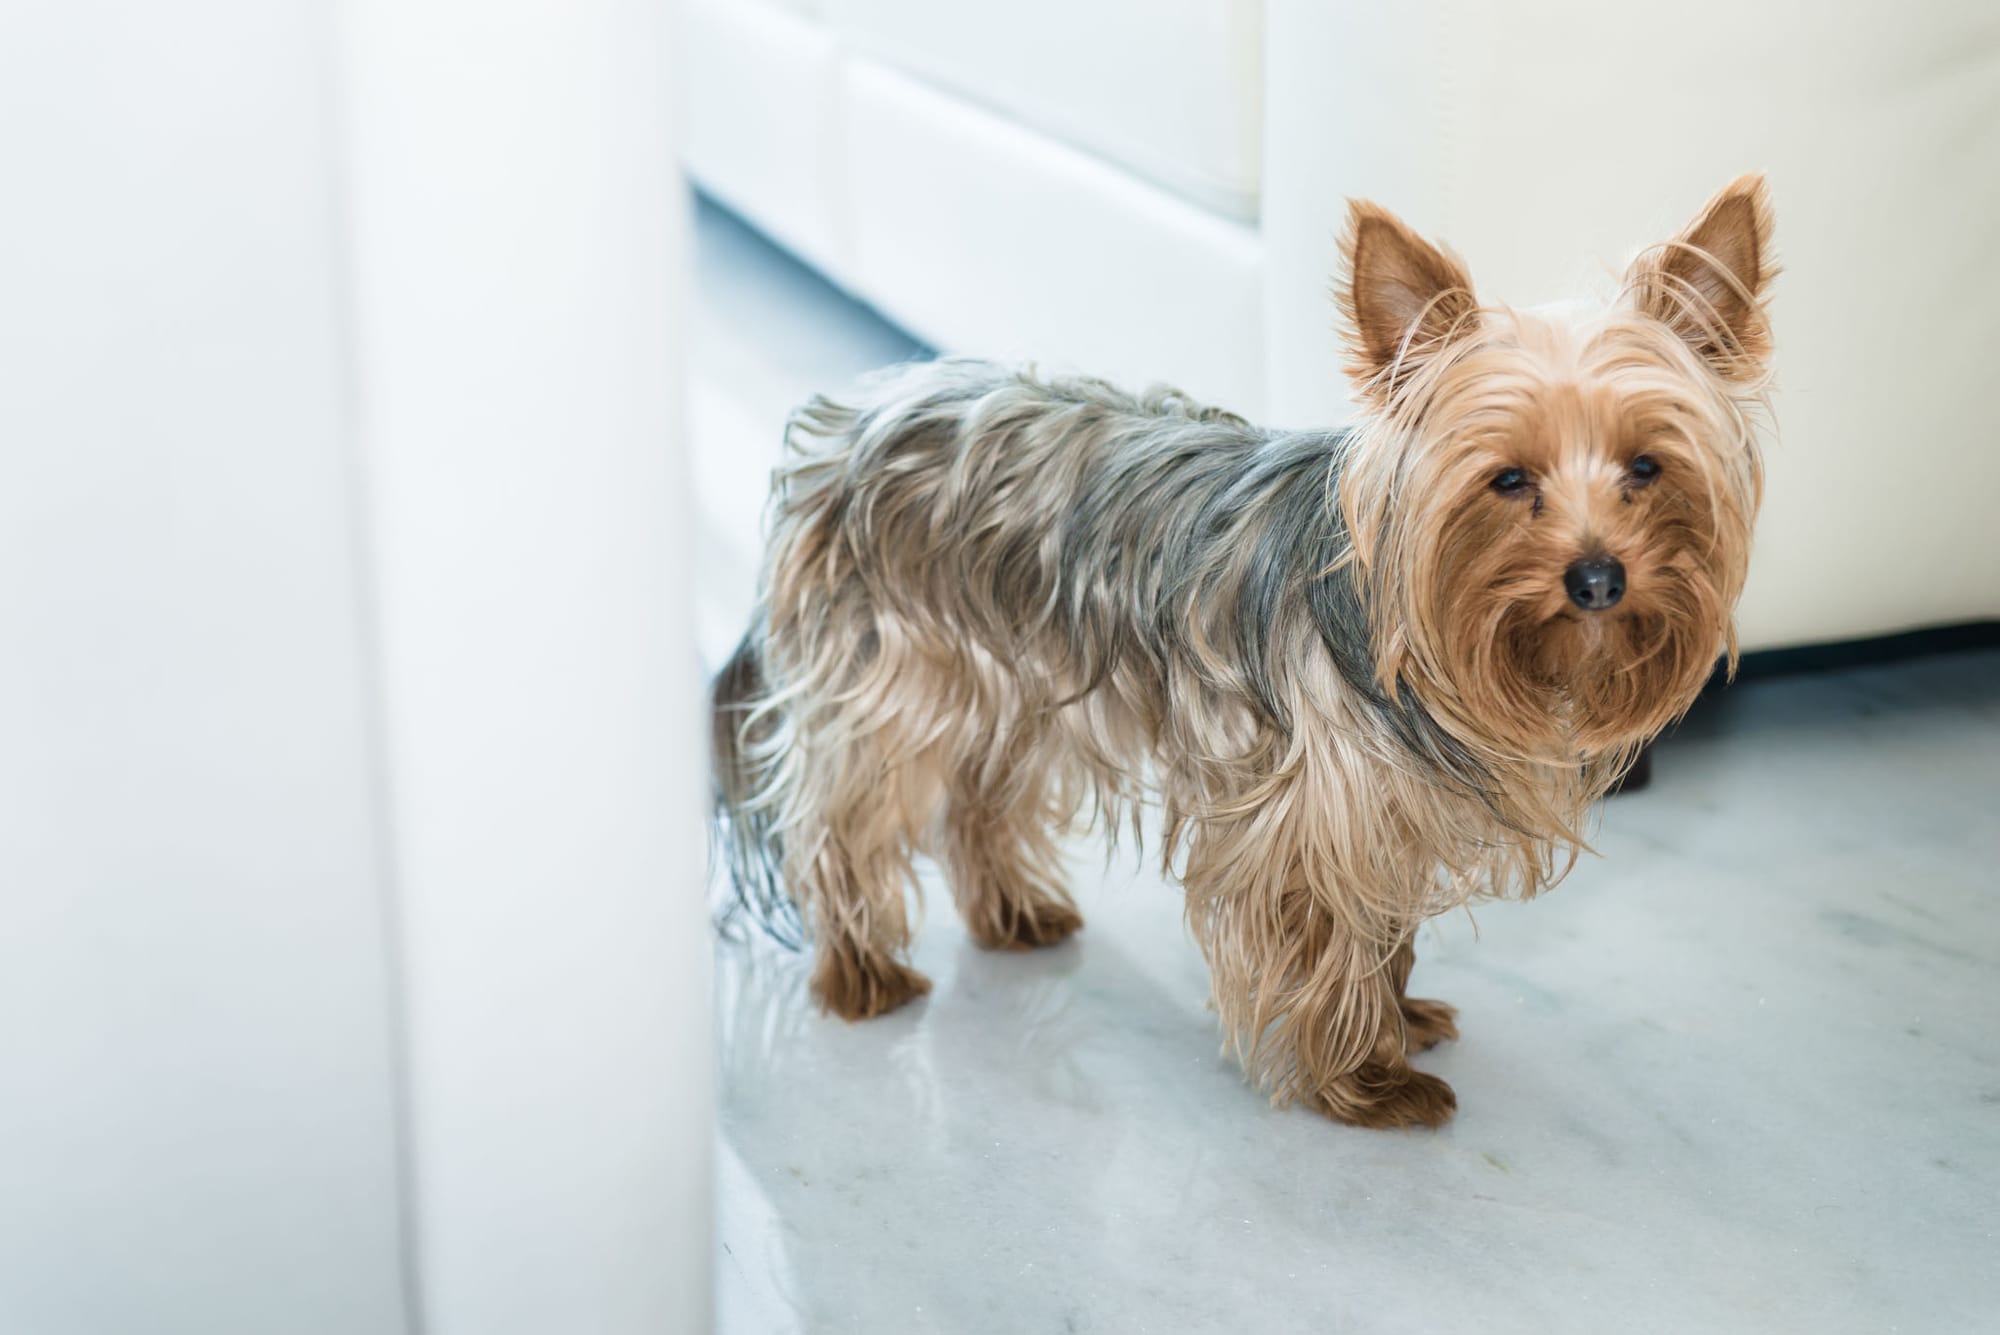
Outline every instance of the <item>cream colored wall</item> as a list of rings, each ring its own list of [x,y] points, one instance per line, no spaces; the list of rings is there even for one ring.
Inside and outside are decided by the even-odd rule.
[[[1343,194],[1371,194],[1457,248],[1488,298],[1527,304],[1610,283],[1637,246],[1670,235],[1723,181],[1754,167],[1770,172],[1783,272],[1775,288],[1777,436],[1768,453],[1768,496],[1741,618],[1747,648],[1827,641],[2000,615],[2000,543],[1989,515],[2000,488],[2000,421],[1987,397],[2000,319],[2000,11],[1981,5],[1760,7],[1709,0],[1644,11],[1577,0],[1497,7],[1465,0],[1395,9],[1271,0],[1268,11],[1266,272],[1272,415],[1323,419],[1344,409],[1323,286]]]

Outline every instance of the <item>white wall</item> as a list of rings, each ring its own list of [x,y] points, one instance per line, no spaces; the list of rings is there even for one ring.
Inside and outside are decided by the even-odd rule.
[[[362,1335],[403,1328],[381,849],[371,798],[363,651],[350,526],[340,301],[318,5],[305,0],[195,0],[176,6],[67,2],[9,8],[0,39],[0,683],[0,1331],[280,1332]]]
[[[692,671],[679,611],[672,323],[679,227],[657,5],[616,0],[186,0],[11,4],[0,24],[0,1332],[115,1332],[683,1331],[706,1324],[708,1083]]]

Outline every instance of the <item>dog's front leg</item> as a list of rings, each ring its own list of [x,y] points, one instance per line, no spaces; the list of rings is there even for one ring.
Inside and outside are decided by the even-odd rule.
[[[1391,958],[1390,969],[1404,1025],[1404,1049],[1407,1054],[1428,1050],[1441,1042],[1457,1039],[1456,1008],[1442,1001],[1407,996],[1407,983],[1414,964],[1414,949],[1412,939],[1406,936]]]
[[[1303,1101],[1337,1121],[1364,1127],[1437,1126],[1451,1118],[1457,1102],[1447,1082],[1411,1068],[1406,1052],[1455,1034],[1449,1006],[1409,1001],[1402,994],[1413,957],[1408,941],[1412,925],[1380,933],[1367,916],[1342,908],[1337,891],[1312,886],[1294,866],[1283,878],[1259,879],[1269,868],[1197,852],[1189,866],[1190,915],[1212,969],[1215,1003],[1248,1074],[1278,1102]],[[1219,853],[1227,838],[1211,842],[1207,854]]]

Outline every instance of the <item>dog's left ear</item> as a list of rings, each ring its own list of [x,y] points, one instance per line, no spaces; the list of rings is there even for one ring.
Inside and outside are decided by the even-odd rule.
[[[1770,328],[1763,301],[1777,269],[1771,251],[1772,219],[1767,183],[1761,173],[1748,173],[1731,182],[1711,200],[1679,236],[1641,255],[1628,272],[1626,284],[1639,311],[1668,325],[1718,372],[1729,379],[1754,380],[1763,373],[1771,351]]]
[[[1352,200],[1341,246],[1344,273],[1335,295],[1345,319],[1349,357],[1346,368],[1361,395],[1385,404],[1417,368],[1460,334],[1476,326],[1478,309],[1468,274],[1456,257],[1426,241],[1393,214],[1369,201]]]

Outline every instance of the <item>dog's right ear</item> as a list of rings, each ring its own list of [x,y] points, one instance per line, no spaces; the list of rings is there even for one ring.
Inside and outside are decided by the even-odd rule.
[[[1666,324],[1718,373],[1733,380],[1754,381],[1762,376],[1771,355],[1771,329],[1763,302],[1778,268],[1771,252],[1772,218],[1768,186],[1761,172],[1739,176],[1710,200],[1685,230],[1672,240],[1641,255],[1629,269],[1626,282],[1638,310]]]
[[[1345,367],[1358,392],[1365,398],[1385,405],[1423,362],[1477,323],[1478,307],[1467,271],[1454,255],[1424,240],[1392,213],[1366,200],[1352,200],[1341,243],[1343,275],[1335,294],[1345,321],[1349,357]]]

